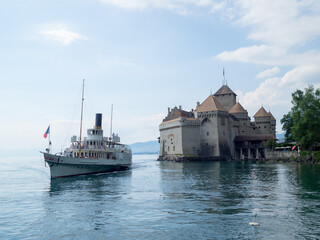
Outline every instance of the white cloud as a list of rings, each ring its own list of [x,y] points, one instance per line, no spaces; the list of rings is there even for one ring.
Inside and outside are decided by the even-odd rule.
[[[320,63],[320,50],[313,50],[307,51],[303,53],[288,53],[285,49],[275,46],[259,45],[254,45],[254,46],[238,48],[237,50],[231,51],[225,51],[213,57],[222,61],[234,61],[238,62],[259,64],[268,65],[291,66],[296,66],[300,65],[313,64],[316,62]]]
[[[285,58],[286,54],[285,50],[280,48],[267,46],[265,45],[255,45],[253,46],[240,48],[234,51],[225,51],[217,55],[216,58],[223,61],[235,61],[247,63],[254,63],[270,65],[276,65],[274,64],[282,65],[287,63],[286,59]]]
[[[291,105],[291,93],[298,89],[302,89],[313,83],[316,88],[320,87],[320,71],[319,67],[320,63],[320,52],[318,48],[314,49],[306,44],[311,41],[318,40],[320,33],[320,25],[315,23],[320,22],[320,2],[315,0],[295,1],[297,0],[283,0],[273,1],[263,0],[259,1],[251,0],[239,0],[232,4],[228,4],[220,11],[225,11],[229,9],[232,15],[231,21],[236,26],[245,27],[249,29],[248,38],[257,42],[254,46],[241,47],[232,51],[226,50],[216,55],[215,58],[224,61],[232,61],[271,66],[273,67],[257,74],[257,78],[265,79],[255,90],[244,93],[239,91],[237,93],[241,103],[249,112],[252,117],[261,105],[271,109],[278,122],[278,131],[281,131],[280,119],[282,118],[284,109],[290,110]],[[292,68],[280,77],[273,77],[280,73],[279,66],[288,66]]]
[[[303,89],[309,85],[309,84],[313,84],[315,88],[320,88],[320,81],[319,83],[320,76],[320,70],[318,65],[309,65],[305,66],[299,66],[295,67],[286,73],[281,77],[277,77],[269,78],[262,82],[259,87],[252,91],[244,93],[240,91],[236,92],[239,98],[240,103],[246,108],[252,117],[262,104],[266,109],[266,110],[270,109],[278,122],[278,131],[281,131],[280,120],[284,114],[283,109],[287,109],[289,111],[291,104],[291,93],[298,89]]]
[[[320,8],[316,1],[306,1],[284,0],[271,1],[267,0],[254,1],[250,0],[238,0],[237,4],[239,12],[237,23],[243,26],[253,27],[248,37],[254,40],[263,42],[269,45],[274,45],[281,46],[285,48],[299,44],[303,44],[320,35],[320,24],[314,24],[320,22],[319,12],[313,12],[314,8]]]
[[[185,15],[190,14],[195,11],[195,7],[208,8],[208,13],[210,10],[214,11],[222,7],[221,3],[217,3],[213,0],[100,0],[101,2],[121,8],[133,10],[143,10],[151,8],[155,8],[164,9],[174,12],[181,15]]]
[[[57,42],[64,45],[68,45],[78,40],[84,40],[88,39],[84,36],[78,33],[68,30],[68,28],[63,24],[56,24],[58,25],[45,26],[43,30],[39,31],[39,34],[48,40]]]
[[[279,67],[275,66],[275,67],[268,69],[257,74],[256,78],[269,78],[274,76],[278,74],[279,72],[280,74],[280,70]]]
[[[316,40],[320,35],[320,24],[315,24],[320,22],[320,6],[319,1],[313,0],[302,1],[288,0],[279,0],[275,2],[266,0],[257,1],[249,0],[239,0],[232,4],[225,5],[222,12],[228,9],[233,9],[234,18],[233,22],[236,26],[245,27],[250,27],[247,37],[258,42],[260,44],[246,47],[241,47],[232,51],[225,51],[217,55],[216,58],[223,61],[235,61],[247,63],[252,63],[270,65],[289,65],[293,66],[304,65],[308,63],[313,64],[316,60],[318,63],[320,56],[319,51],[306,48],[304,52],[295,53],[298,48],[313,40]]]

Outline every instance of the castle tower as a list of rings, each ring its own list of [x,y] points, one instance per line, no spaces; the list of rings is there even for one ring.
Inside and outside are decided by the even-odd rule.
[[[179,109],[176,107],[172,109],[168,109],[168,114],[159,127],[160,133],[160,140],[159,138],[160,146],[160,157],[167,157],[170,159],[175,159],[175,157],[183,157],[184,155],[196,157],[200,155],[200,121],[194,117],[193,112],[184,111],[179,105]]]
[[[204,101],[196,108],[197,116],[201,123],[200,130],[200,139],[201,155],[205,157],[226,157],[230,156],[230,150],[229,127],[229,115],[224,107],[217,99],[217,98],[210,94],[206,100]]]
[[[271,130],[271,117],[263,107],[261,107],[254,116],[255,122],[256,127],[260,130],[261,134],[273,134]]]
[[[276,136],[276,120],[270,111],[269,110],[268,114],[271,118],[271,132],[275,138]]]
[[[239,134],[237,135],[241,135],[246,134],[247,127],[250,123],[250,117],[249,119],[248,114],[247,109],[246,111],[238,101],[229,111],[229,114],[231,114],[238,119],[240,123],[239,124]]]
[[[237,96],[227,85],[223,85],[214,95],[218,101],[222,104],[225,109],[225,110],[229,111],[236,102],[236,96]]]

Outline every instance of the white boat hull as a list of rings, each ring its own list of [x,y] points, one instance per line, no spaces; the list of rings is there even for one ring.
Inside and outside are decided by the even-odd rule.
[[[109,159],[79,158],[69,157],[51,154],[47,153],[43,153],[45,161],[49,165],[50,169],[51,178],[69,177],[74,176],[92,174],[114,171],[122,170],[127,169],[131,166],[132,162],[131,154],[121,153],[118,154],[117,159]]]

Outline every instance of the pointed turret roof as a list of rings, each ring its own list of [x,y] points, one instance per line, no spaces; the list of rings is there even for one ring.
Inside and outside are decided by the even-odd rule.
[[[208,98],[197,107],[196,110],[197,112],[201,112],[218,111],[226,111],[222,104],[218,101],[215,98],[215,97],[210,94]]]
[[[263,107],[263,105],[257,112],[254,116],[255,117],[263,117],[270,116],[267,112]]]
[[[231,109],[230,108],[229,113],[247,113],[247,112],[238,101],[237,103],[233,105]]]
[[[275,121],[276,120],[270,111],[269,110],[268,114],[271,118],[271,120]]]
[[[215,96],[219,95],[232,94],[236,95],[229,87],[228,85],[224,85],[213,95]]]

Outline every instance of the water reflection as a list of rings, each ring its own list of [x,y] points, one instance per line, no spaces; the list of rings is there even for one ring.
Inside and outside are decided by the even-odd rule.
[[[51,180],[50,187],[47,196],[43,196],[43,208],[44,210],[43,219],[51,221],[41,221],[36,229],[50,229],[50,231],[44,231],[44,239],[48,237],[52,239],[58,239],[62,236],[65,238],[75,238],[84,239],[89,238],[93,233],[95,237],[103,237],[103,231],[108,224],[113,224],[123,217],[120,212],[125,213],[124,208],[124,204],[127,200],[126,196],[131,193],[132,185],[132,170],[93,175],[56,179]],[[92,231],[98,231],[95,235]]]
[[[42,237],[83,239],[87,238],[108,239],[268,239],[317,239],[320,235],[320,224],[318,220],[320,209],[320,166],[316,165],[284,164],[237,162],[188,162],[184,163],[158,162],[153,158],[144,158],[136,160],[132,170],[128,171],[95,176],[87,176],[51,181],[49,189],[42,197],[43,217],[37,220],[37,225],[32,229],[41,229]],[[257,220],[261,227],[255,228],[248,225],[253,219],[254,213],[258,213]]]
[[[120,185],[123,179],[131,179],[132,171],[128,170],[126,171],[110,172],[101,174],[78,176],[74,177],[64,178],[51,179],[50,184],[49,195],[55,195],[63,193],[65,191],[74,191],[74,190],[78,191],[85,190],[91,193],[99,194],[103,193],[105,195],[104,190],[112,191],[118,189],[117,186]],[[129,183],[132,181],[128,181],[125,183]]]

